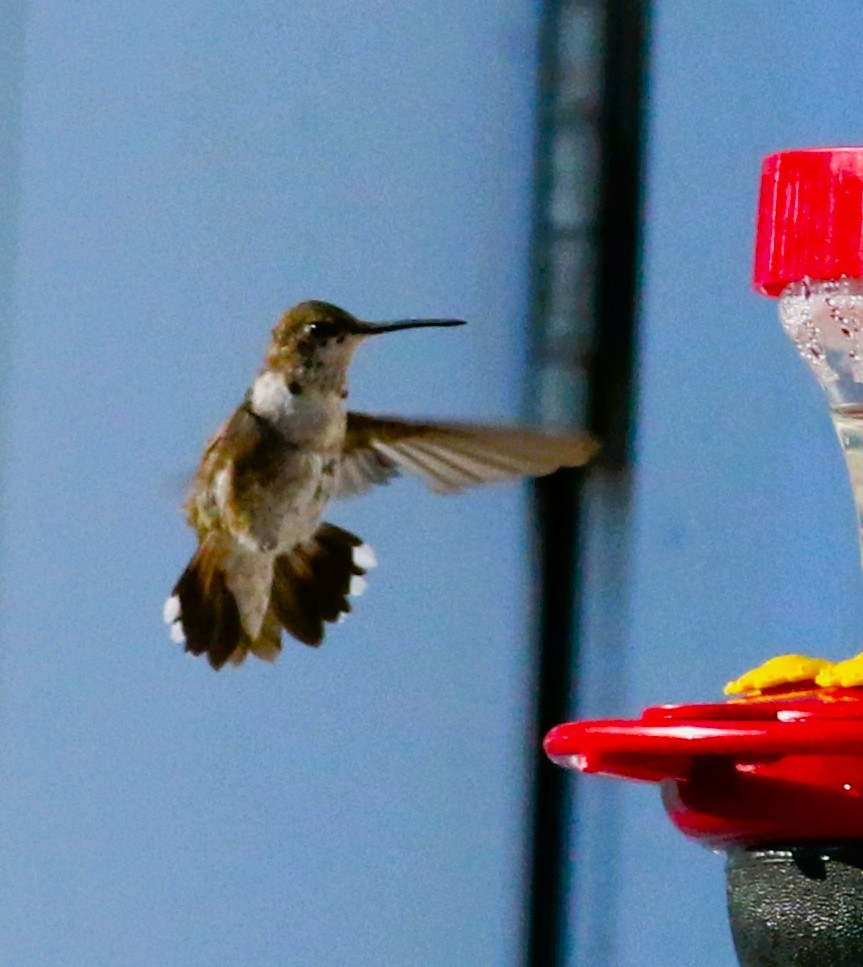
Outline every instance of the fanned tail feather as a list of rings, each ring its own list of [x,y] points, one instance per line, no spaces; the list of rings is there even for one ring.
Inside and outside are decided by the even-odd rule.
[[[278,557],[275,562],[271,606],[280,622],[289,633],[305,644],[318,645],[323,640],[325,623],[334,623],[351,610],[349,595],[360,595],[365,588],[364,574],[377,563],[371,548],[355,535],[334,525],[325,523],[320,526],[311,540]]]
[[[238,604],[228,586],[226,568],[229,549],[217,535],[210,535],[199,547],[175,586],[165,606],[163,614],[165,620],[170,626],[172,639],[185,645],[186,652],[196,655],[206,655],[211,665],[218,669],[236,653],[244,636]]]
[[[227,663],[240,664],[249,652],[264,660],[273,661],[281,650],[281,627],[304,644],[317,645],[323,640],[325,623],[336,623],[352,608],[348,596],[361,594],[365,587],[364,573],[377,563],[371,548],[356,536],[334,525],[322,523],[313,538],[274,560],[269,602],[258,632],[254,637],[248,634],[228,573],[231,560],[231,543],[223,536],[211,534],[201,544],[167,600],[163,614],[173,640],[184,644],[186,651],[194,655],[205,655],[213,668],[218,669]]]

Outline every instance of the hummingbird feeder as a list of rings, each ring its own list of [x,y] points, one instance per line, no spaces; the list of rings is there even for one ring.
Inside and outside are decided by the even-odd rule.
[[[708,846],[726,851],[727,896],[732,933],[741,967],[849,967],[863,964],[863,654],[837,663],[795,655],[772,659],[725,689],[743,696],[717,704],[669,705],[646,709],[638,719],[575,722],[557,726],[545,737],[545,752],[556,764],[579,771],[659,784],[665,810],[680,832]],[[783,326],[825,392],[850,475],[863,548],[863,147],[777,152],[763,162],[753,284],[760,293],[777,297]]]

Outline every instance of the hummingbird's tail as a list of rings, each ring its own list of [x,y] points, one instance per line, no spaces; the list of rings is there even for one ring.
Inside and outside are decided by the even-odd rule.
[[[201,544],[164,605],[163,617],[174,640],[185,645],[186,652],[206,656],[216,670],[228,662],[239,665],[249,652],[265,660],[273,660],[281,650],[281,627],[304,644],[317,645],[323,640],[325,622],[339,622],[351,608],[348,595],[360,595],[365,588],[364,573],[377,563],[373,551],[360,538],[332,524],[322,524],[310,540],[277,557],[240,550],[226,535],[210,534]]]
[[[227,535],[211,533],[200,545],[165,603],[162,617],[169,626],[172,640],[185,645],[186,652],[196,655],[205,655],[216,670],[229,661],[239,663],[249,650],[271,660],[280,649],[278,624],[266,620],[269,584],[271,579],[271,562],[261,556],[240,552]],[[253,637],[248,631],[249,625],[255,631]],[[256,601],[263,593],[263,601]]]
[[[270,606],[279,622],[289,634],[307,645],[320,645],[324,635],[324,624],[339,622],[352,609],[348,597],[362,594],[366,586],[365,573],[377,564],[372,548],[350,532],[331,524],[325,523],[320,525],[311,540],[297,546],[290,552],[275,559]]]

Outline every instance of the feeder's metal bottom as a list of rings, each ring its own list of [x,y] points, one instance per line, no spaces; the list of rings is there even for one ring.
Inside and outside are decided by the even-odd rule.
[[[810,844],[797,846],[757,848],[732,847],[728,852],[726,869],[729,916],[735,947],[741,967],[863,967],[863,840],[839,844]]]

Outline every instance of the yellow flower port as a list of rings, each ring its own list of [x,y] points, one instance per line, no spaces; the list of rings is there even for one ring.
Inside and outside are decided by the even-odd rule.
[[[863,685],[863,652],[839,662],[796,654],[784,655],[772,658],[727,684],[724,688],[724,694],[750,697],[756,697],[768,691],[780,691],[797,686],[822,688],[839,687],[853,687]]]

